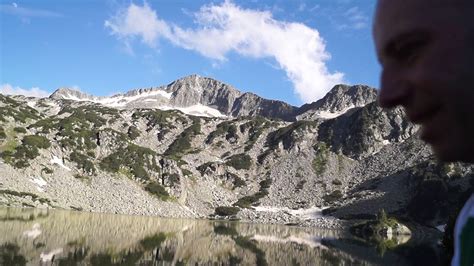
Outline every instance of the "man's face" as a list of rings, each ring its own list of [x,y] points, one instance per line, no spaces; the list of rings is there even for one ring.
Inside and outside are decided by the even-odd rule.
[[[403,106],[410,120],[421,125],[421,138],[430,144],[438,158],[445,161],[457,161],[474,162],[474,18],[474,0],[379,0],[374,25],[374,39],[378,57],[382,66],[381,87],[379,94],[379,104],[384,107]]]

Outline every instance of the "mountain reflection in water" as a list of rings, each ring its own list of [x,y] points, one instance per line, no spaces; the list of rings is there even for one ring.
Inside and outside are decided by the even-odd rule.
[[[423,255],[408,244],[382,253],[375,248],[340,231],[272,225],[251,224],[234,222],[178,219],[89,213],[55,210],[1,208],[0,213],[0,265],[407,265],[421,263],[426,266],[436,264],[436,253]]]

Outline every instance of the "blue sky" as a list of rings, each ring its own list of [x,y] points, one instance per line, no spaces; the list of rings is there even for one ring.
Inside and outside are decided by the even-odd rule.
[[[379,67],[374,54],[371,36],[372,16],[375,0],[334,0],[306,1],[292,0],[260,1],[209,1],[185,0],[136,1],[48,0],[8,1],[0,0],[0,40],[1,44],[0,71],[0,92],[13,94],[17,93],[44,96],[60,87],[72,87],[91,94],[102,96],[123,92],[136,88],[154,87],[167,84],[176,79],[192,74],[211,77],[232,85],[243,91],[250,91],[266,98],[282,100],[297,106],[320,98],[336,83],[378,85]]]

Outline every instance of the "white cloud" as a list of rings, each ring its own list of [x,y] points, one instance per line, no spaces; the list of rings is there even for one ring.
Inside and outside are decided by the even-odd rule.
[[[4,84],[0,85],[0,92],[1,94],[12,95],[21,95],[33,97],[37,97],[42,98],[47,97],[51,94],[49,92],[42,90],[37,87],[34,87],[29,89],[25,89],[18,87],[14,87],[9,84]]]
[[[284,71],[293,84],[295,92],[303,102],[311,102],[321,98],[335,85],[343,82],[343,73],[331,73],[325,64],[330,58],[330,54],[326,50],[325,42],[317,30],[300,23],[285,22],[276,20],[269,11],[261,11],[242,8],[229,1],[217,5],[204,5],[195,15],[197,25],[193,28],[182,28],[159,18],[154,10],[146,3],[142,6],[131,4],[125,9],[118,11],[116,15],[105,22],[105,27],[109,28],[112,34],[122,41],[129,47],[132,41],[137,38],[151,47],[156,47],[160,39],[167,40],[179,47],[195,51],[206,57],[222,62],[226,62],[228,53],[235,52],[243,56],[255,58],[273,58]]]
[[[358,30],[363,29],[368,27],[369,22],[369,18],[357,7],[352,7],[345,11],[343,15],[346,19],[346,23],[340,24],[337,28],[341,30],[346,29],[351,29]]]

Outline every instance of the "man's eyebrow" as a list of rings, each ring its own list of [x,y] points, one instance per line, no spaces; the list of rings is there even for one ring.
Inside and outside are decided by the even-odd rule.
[[[382,56],[391,56],[395,52],[397,47],[400,43],[400,42],[414,40],[424,40],[430,37],[430,33],[425,30],[420,29],[416,29],[408,32],[404,32],[400,34],[396,35],[387,41],[383,47],[382,52],[383,52]]]

